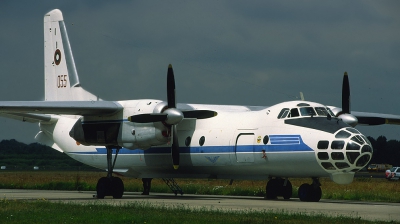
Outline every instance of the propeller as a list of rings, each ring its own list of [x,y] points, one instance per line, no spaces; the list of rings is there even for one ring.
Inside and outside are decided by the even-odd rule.
[[[174,169],[178,169],[180,160],[179,144],[177,132],[177,126],[175,126],[185,118],[198,119],[205,119],[213,117],[217,115],[217,112],[208,110],[203,110],[181,111],[176,108],[176,100],[175,81],[173,69],[171,64],[169,64],[167,74],[167,108],[160,113],[154,113],[142,114],[134,115],[127,118],[130,122],[141,123],[162,122],[171,129],[171,153],[173,165]]]
[[[345,72],[343,77],[342,90],[342,110],[337,112],[336,113],[336,117],[340,118],[344,122],[348,124],[353,127],[355,127],[358,123],[358,118],[351,114],[350,109],[351,100],[350,99],[350,87],[349,80],[347,72]]]
[[[335,108],[331,111],[339,118],[344,122],[354,127],[359,124],[362,125],[374,125],[391,124],[400,125],[400,118],[395,115],[381,114],[371,113],[359,112],[355,112],[351,115],[350,98],[350,89],[349,80],[347,72],[344,73],[342,88],[342,109],[339,108]]]

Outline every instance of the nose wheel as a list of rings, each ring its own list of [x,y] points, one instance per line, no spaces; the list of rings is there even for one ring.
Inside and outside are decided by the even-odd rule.
[[[96,187],[97,194],[97,198],[102,199],[106,196],[113,196],[113,198],[122,198],[122,197],[124,190],[124,185],[122,180],[118,177],[113,177],[112,175],[115,164],[120,148],[121,147],[116,147],[116,153],[114,159],[114,161],[112,161],[112,153],[113,149],[110,145],[106,147],[107,153],[107,176],[99,179],[97,184]]]

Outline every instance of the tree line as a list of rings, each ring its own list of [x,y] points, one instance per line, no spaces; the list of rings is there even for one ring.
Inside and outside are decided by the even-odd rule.
[[[372,145],[373,149],[373,156],[370,163],[373,164],[390,164],[394,166],[400,166],[400,141],[394,140],[389,140],[384,136],[380,136],[376,139],[372,138],[373,137],[368,137],[368,138]]]
[[[98,169],[88,166],[82,163],[71,158],[65,154],[55,150],[53,148],[37,143],[26,144],[21,142],[16,141],[14,138],[10,140],[2,140],[0,143],[0,165],[2,169],[11,170],[33,170],[35,166],[40,170],[98,170]]]

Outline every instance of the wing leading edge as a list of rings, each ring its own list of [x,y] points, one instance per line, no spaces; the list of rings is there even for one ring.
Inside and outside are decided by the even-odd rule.
[[[8,114],[12,116],[24,116],[34,118],[39,118],[37,120],[46,119],[46,116],[41,116],[38,114],[48,114],[71,115],[110,115],[122,110],[123,108],[118,102],[112,101],[4,101],[0,103],[0,113]]]

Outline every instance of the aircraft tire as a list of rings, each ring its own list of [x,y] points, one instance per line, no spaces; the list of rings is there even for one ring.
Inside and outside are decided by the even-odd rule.
[[[102,199],[106,196],[109,195],[110,186],[110,182],[109,178],[105,177],[103,177],[99,179],[97,184],[96,186],[97,198]]]
[[[279,181],[276,179],[272,179],[270,180],[269,180],[266,186],[266,199],[276,199],[278,195],[279,185]]]
[[[320,187],[319,186],[315,187],[312,187],[311,185],[311,192],[309,200],[311,202],[316,202],[320,201],[322,195],[322,191]]]
[[[284,179],[281,186],[282,197],[286,200],[290,199],[292,196],[292,185],[290,181],[288,179],[285,187],[284,184]]]
[[[113,198],[119,199],[120,197],[121,199],[124,192],[124,185],[122,180],[118,177],[112,177],[111,187]]]
[[[298,190],[298,196],[301,202],[302,201],[310,201],[310,196],[312,193],[312,188],[310,184],[306,183],[305,183],[301,185]]]

